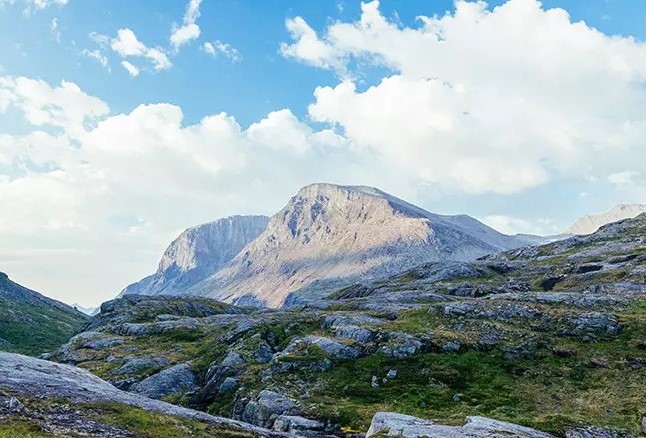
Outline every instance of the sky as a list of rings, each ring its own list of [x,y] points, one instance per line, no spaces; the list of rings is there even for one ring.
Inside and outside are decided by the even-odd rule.
[[[489,2],[429,0],[338,1],[144,0],[0,0],[0,269],[19,283],[71,304],[96,305],[117,295],[123,287],[153,272],[165,247],[184,228],[234,214],[275,214],[302,185],[319,182],[375,186],[436,213],[471,215],[505,233],[557,234],[584,214],[601,212],[618,203],[646,202],[646,2],[634,0],[498,0]]]

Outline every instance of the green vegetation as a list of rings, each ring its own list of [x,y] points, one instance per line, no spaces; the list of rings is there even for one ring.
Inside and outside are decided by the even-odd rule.
[[[96,412],[95,417],[100,422],[125,429],[145,438],[174,438],[184,436],[189,436],[195,438],[210,438],[214,437],[225,438],[234,438],[253,437],[253,434],[228,427],[208,424],[189,419],[185,419],[172,416],[154,413],[138,408],[112,403],[89,405],[88,409]]]
[[[17,302],[0,296],[0,338],[8,341],[10,345],[0,345],[1,350],[35,356],[47,352],[55,350],[70,339],[73,335],[81,331],[87,322],[85,318],[81,313],[76,314],[53,307],[43,306]]]
[[[38,424],[30,420],[17,418],[9,418],[11,419],[0,420],[0,438],[50,438],[54,436],[44,432]]]

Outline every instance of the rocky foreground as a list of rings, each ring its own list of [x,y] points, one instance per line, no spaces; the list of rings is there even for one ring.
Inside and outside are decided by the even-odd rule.
[[[514,250],[470,262],[429,263],[379,282],[358,284],[328,293],[327,298],[296,302],[287,310],[262,310],[238,307],[200,298],[127,296],[104,304],[88,327],[49,358],[87,369],[123,390],[272,430],[309,436],[362,436],[369,429],[392,434],[402,425],[404,436],[493,437],[499,436],[638,437],[646,404],[643,386],[646,377],[646,214],[637,218],[605,226],[594,234],[536,247]],[[393,412],[415,416],[410,425],[396,415],[380,426],[372,420],[376,412]],[[497,420],[519,425],[513,431],[496,430]]]

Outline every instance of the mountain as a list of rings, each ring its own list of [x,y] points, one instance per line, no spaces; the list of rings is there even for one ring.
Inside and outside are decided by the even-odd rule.
[[[213,274],[238,254],[241,249],[259,235],[266,229],[268,220],[267,216],[231,216],[212,222],[190,228],[181,233],[169,246],[164,253],[158,266],[156,273],[126,287],[120,294],[166,295],[181,294],[195,284]]]
[[[483,255],[526,245],[524,241],[502,234],[466,215],[446,216],[431,213],[377,189],[369,187],[314,184],[302,188],[283,209],[270,219],[267,229],[218,272],[189,289],[186,294],[199,295],[239,304],[281,307],[292,293],[313,295],[347,284],[360,277],[366,279],[383,277],[424,262],[440,260],[472,260]]]
[[[646,212],[646,204],[620,204],[602,213],[594,215],[587,215],[581,218],[566,230],[564,234],[577,235],[586,235],[594,232],[604,225],[621,220],[635,217],[642,213]]]
[[[80,305],[76,303],[75,303],[70,306],[77,310],[89,316],[93,316],[97,314],[100,308],[96,307],[85,307]]]
[[[86,315],[67,305],[45,297],[10,280],[7,274],[0,272],[0,350],[18,352],[26,354],[35,355],[56,349],[84,327],[88,319]]]

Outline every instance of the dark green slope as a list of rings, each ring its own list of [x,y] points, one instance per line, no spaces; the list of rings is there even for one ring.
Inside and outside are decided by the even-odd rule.
[[[70,337],[82,330],[88,320],[87,316],[69,306],[62,303],[45,297],[10,280],[5,273],[0,272],[0,350],[14,352],[30,355],[36,355],[57,349],[61,345],[68,341]]]

